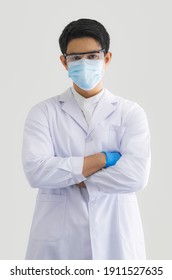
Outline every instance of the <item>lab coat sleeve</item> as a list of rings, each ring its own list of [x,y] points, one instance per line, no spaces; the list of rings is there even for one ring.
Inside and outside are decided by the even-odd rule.
[[[119,152],[123,155],[115,165],[105,169],[104,168],[87,178],[85,182],[87,188],[89,192],[98,193],[96,192],[113,193],[128,193],[138,191],[144,188],[147,184],[150,170],[151,155],[150,148],[150,136],[147,118],[145,112],[140,106],[135,104],[124,117],[123,123],[123,127],[125,127],[125,132],[121,141],[120,148]]]
[[[85,180],[85,178],[82,174],[83,164],[83,157],[75,157],[71,156],[67,157],[63,157],[55,156],[54,152],[53,143],[49,129],[48,120],[46,115],[44,111],[41,107],[37,105],[32,108],[28,115],[25,123],[23,139],[22,158],[23,165],[25,174],[31,186],[37,188],[62,188],[70,186]]]

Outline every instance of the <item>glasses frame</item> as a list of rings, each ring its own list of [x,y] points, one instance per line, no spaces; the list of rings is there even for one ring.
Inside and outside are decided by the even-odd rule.
[[[63,54],[66,59],[68,56],[79,55],[89,54],[98,53],[104,52],[105,54],[105,48],[103,48],[99,50],[96,50],[88,52],[75,53],[71,53],[69,54],[65,53]]]

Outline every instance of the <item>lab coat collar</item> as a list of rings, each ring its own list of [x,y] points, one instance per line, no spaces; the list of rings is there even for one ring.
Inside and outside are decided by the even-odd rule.
[[[59,101],[62,102],[62,108],[66,113],[71,115],[72,117],[87,133],[89,135],[95,127],[96,125],[109,116],[116,110],[119,101],[119,97],[114,95],[109,91],[106,88],[103,95],[99,101],[97,106],[96,107],[91,120],[89,127],[82,112],[77,103],[70,88],[69,89],[59,96]]]
[[[119,103],[119,97],[114,95],[109,91],[106,88],[104,92],[104,93],[95,109],[95,110],[92,117],[89,127],[88,132],[88,134],[90,134],[96,126],[96,125],[105,119],[109,116],[116,110],[117,106]]]
[[[85,131],[87,134],[88,129],[88,125],[84,116],[75,98],[74,97],[72,92],[70,88],[69,89],[64,92],[64,93],[59,96],[59,101],[62,102],[62,110],[63,110],[73,118]]]

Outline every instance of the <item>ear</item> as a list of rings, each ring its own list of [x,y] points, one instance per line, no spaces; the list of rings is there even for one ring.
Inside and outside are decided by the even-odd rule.
[[[63,54],[62,56],[61,54],[60,59],[61,61],[66,70],[68,70],[68,67],[66,59]]]
[[[113,53],[110,52],[106,53],[106,54],[104,58],[105,66],[106,68],[109,64],[112,58],[112,54]]]

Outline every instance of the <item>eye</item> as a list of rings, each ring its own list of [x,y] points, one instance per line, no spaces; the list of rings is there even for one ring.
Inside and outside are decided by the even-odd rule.
[[[87,59],[94,60],[95,60],[99,59],[99,55],[97,54],[92,54],[88,55]]]
[[[71,57],[72,61],[76,61],[81,59],[81,56],[77,55],[75,55]]]

